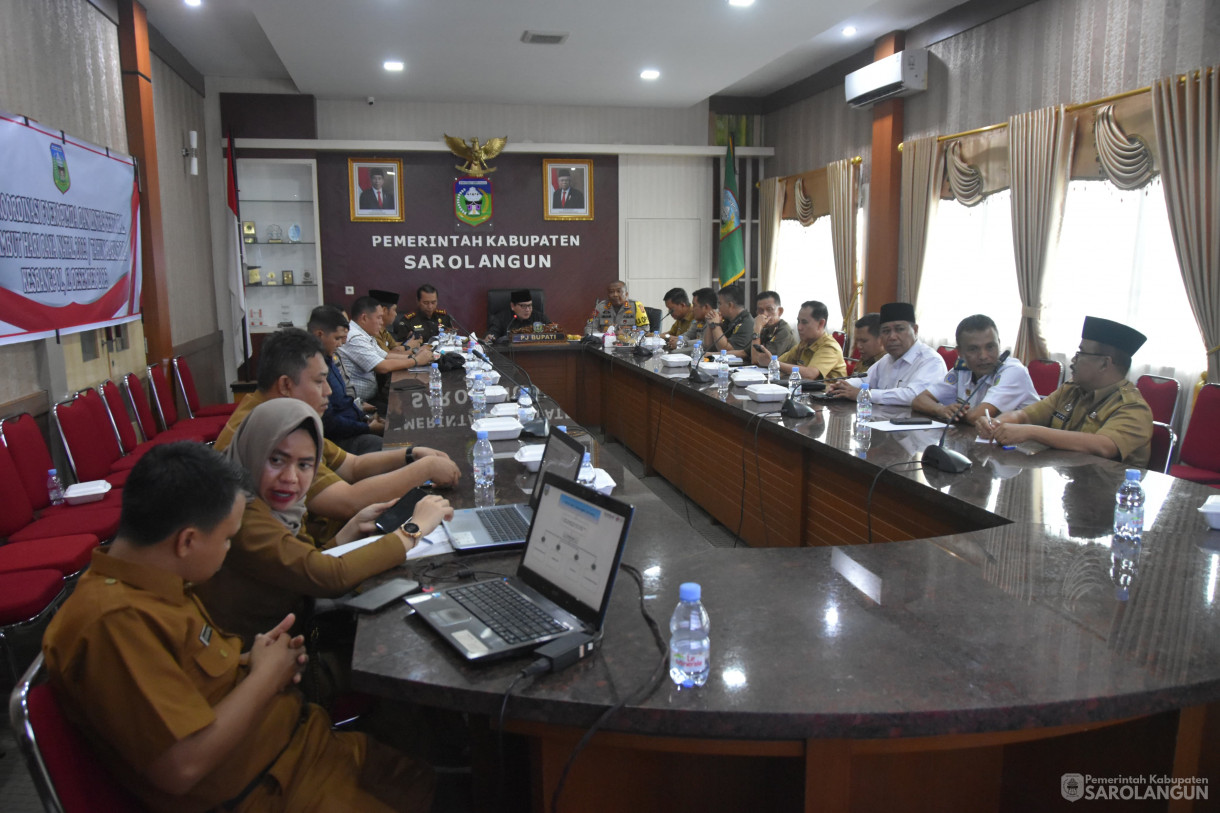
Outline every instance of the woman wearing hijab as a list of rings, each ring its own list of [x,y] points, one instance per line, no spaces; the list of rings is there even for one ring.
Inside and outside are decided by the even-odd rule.
[[[426,497],[417,504],[412,520],[420,532],[408,534],[401,527],[369,544],[338,557],[327,556],[322,550],[357,540],[375,531],[374,521],[392,502],[376,503],[360,511],[330,539],[314,540],[304,531],[305,499],[320,456],[323,433],[318,412],[298,399],[282,398],[260,403],[241,426],[224,454],[247,470],[254,491],[223,567],[212,579],[196,588],[219,628],[241,636],[248,646],[258,631],[271,628],[290,611],[300,619],[308,617],[308,597],[339,597],[370,577],[405,563],[407,551],[453,512],[447,500],[437,496]]]

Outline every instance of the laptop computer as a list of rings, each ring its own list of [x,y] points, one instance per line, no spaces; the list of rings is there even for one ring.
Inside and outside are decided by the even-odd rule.
[[[523,557],[514,576],[478,582],[414,596],[406,600],[417,614],[468,661],[478,661],[518,652],[575,631],[598,633],[603,623],[635,508],[564,478],[551,471],[544,474]]]
[[[578,440],[564,432],[553,429],[548,436],[535,485],[528,504],[516,504],[492,506],[456,510],[452,519],[444,523],[455,551],[468,552],[518,546],[524,544],[534,510],[538,501],[545,471],[554,471],[566,479],[576,480],[586,448]]]

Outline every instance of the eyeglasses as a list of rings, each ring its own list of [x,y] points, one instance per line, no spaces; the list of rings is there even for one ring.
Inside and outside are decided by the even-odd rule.
[[[1086,356],[1107,357],[1110,355],[1106,353],[1095,353],[1078,350],[1074,354],[1072,358],[1074,360],[1081,356]]]

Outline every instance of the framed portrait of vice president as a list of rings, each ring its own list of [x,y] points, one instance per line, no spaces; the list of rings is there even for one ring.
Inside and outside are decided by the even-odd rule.
[[[404,220],[402,196],[403,191],[402,174],[402,163],[400,159],[358,159],[348,158],[351,221],[360,222],[400,222]]]
[[[543,159],[543,190],[544,220],[594,220],[593,166],[591,160]]]

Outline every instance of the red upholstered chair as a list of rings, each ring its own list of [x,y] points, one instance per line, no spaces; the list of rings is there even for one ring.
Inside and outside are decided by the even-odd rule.
[[[64,714],[52,687],[46,683],[43,657],[40,653],[13,690],[10,702],[10,721],[18,738],[36,789],[46,810],[79,813],[102,811],[109,813],[140,813],[147,809],[113,778],[91,745]]]
[[[1153,420],[1166,424],[1172,424],[1177,405],[1180,389],[1179,383],[1176,379],[1146,374],[1141,376],[1137,379],[1136,386],[1152,410]]]
[[[73,398],[52,405],[52,414],[59,431],[61,440],[77,481],[106,480],[116,487],[122,487],[129,473],[129,467],[117,470],[112,465],[119,460],[118,447],[112,428],[99,423],[98,416],[85,399]]]
[[[65,594],[63,577],[57,570],[43,569],[0,574],[0,650],[8,664],[10,672],[15,680],[19,676],[8,641],[8,633],[27,627],[35,625],[43,621],[60,602]]]
[[[1173,476],[1213,486],[1220,487],[1220,384],[1209,383],[1200,388],[1187,429],[1182,441],[1178,464],[1171,466],[1169,472]]]
[[[1158,421],[1153,422],[1153,433],[1151,441],[1151,451],[1148,469],[1164,473],[1169,473],[1170,465],[1177,442],[1177,436],[1168,424]]]
[[[858,360],[854,358],[845,358],[846,372],[847,376],[851,376],[858,362]]]
[[[175,395],[160,365],[154,364],[147,367],[147,371],[152,401],[162,430],[188,430],[200,434],[208,442],[214,441],[227,422],[228,417],[216,417],[180,419],[177,410]]]
[[[207,405],[201,405],[190,368],[184,357],[178,356],[172,360],[175,379],[184,402],[188,418],[205,417],[223,417],[227,420],[237,408],[237,403],[226,403]]]
[[[1030,362],[1028,370],[1036,391],[1040,396],[1045,397],[1051,394],[1062,384],[1063,374],[1062,364],[1057,361],[1046,359],[1040,359]]]
[[[58,513],[79,511],[80,507],[64,505],[58,506],[51,505],[47,487],[47,472],[55,466],[42,434],[33,417],[26,413],[0,423],[0,435],[17,469],[24,490],[33,508],[41,518]],[[88,504],[88,508],[121,508],[121,491],[113,488],[102,500]]]
[[[111,539],[118,528],[120,512],[119,508],[104,508],[90,509],[86,506],[73,507],[70,511],[57,512],[41,518],[36,518],[33,508],[22,486],[21,479],[6,447],[0,446],[0,495],[3,495],[4,506],[0,513],[0,538],[15,542],[44,539],[81,534],[90,534],[100,539]]]
[[[146,395],[143,384],[135,373],[127,373],[122,380],[122,386],[128,406],[136,417],[136,423],[146,442],[170,442],[182,440],[192,440],[203,443],[203,437],[200,432],[187,429],[173,429],[162,431],[154,418],[148,397]]]
[[[10,573],[23,571],[49,569],[58,571],[65,579],[73,579],[89,564],[93,550],[99,543],[98,538],[90,534],[77,534],[51,538],[9,543],[0,547],[0,573]]]
[[[947,370],[952,370],[957,361],[958,356],[958,352],[956,348],[943,345],[937,348],[937,352],[941,356],[945,363]]]
[[[118,384],[108,380],[100,385],[101,396],[118,435],[119,444],[123,454],[137,460],[152,447],[163,443],[184,440],[202,442],[203,438],[197,433],[173,430],[159,434],[154,438],[141,443],[138,438]]]
[[[832,336],[838,343],[841,349],[845,347],[846,338],[846,334],[841,331],[832,331]]]

